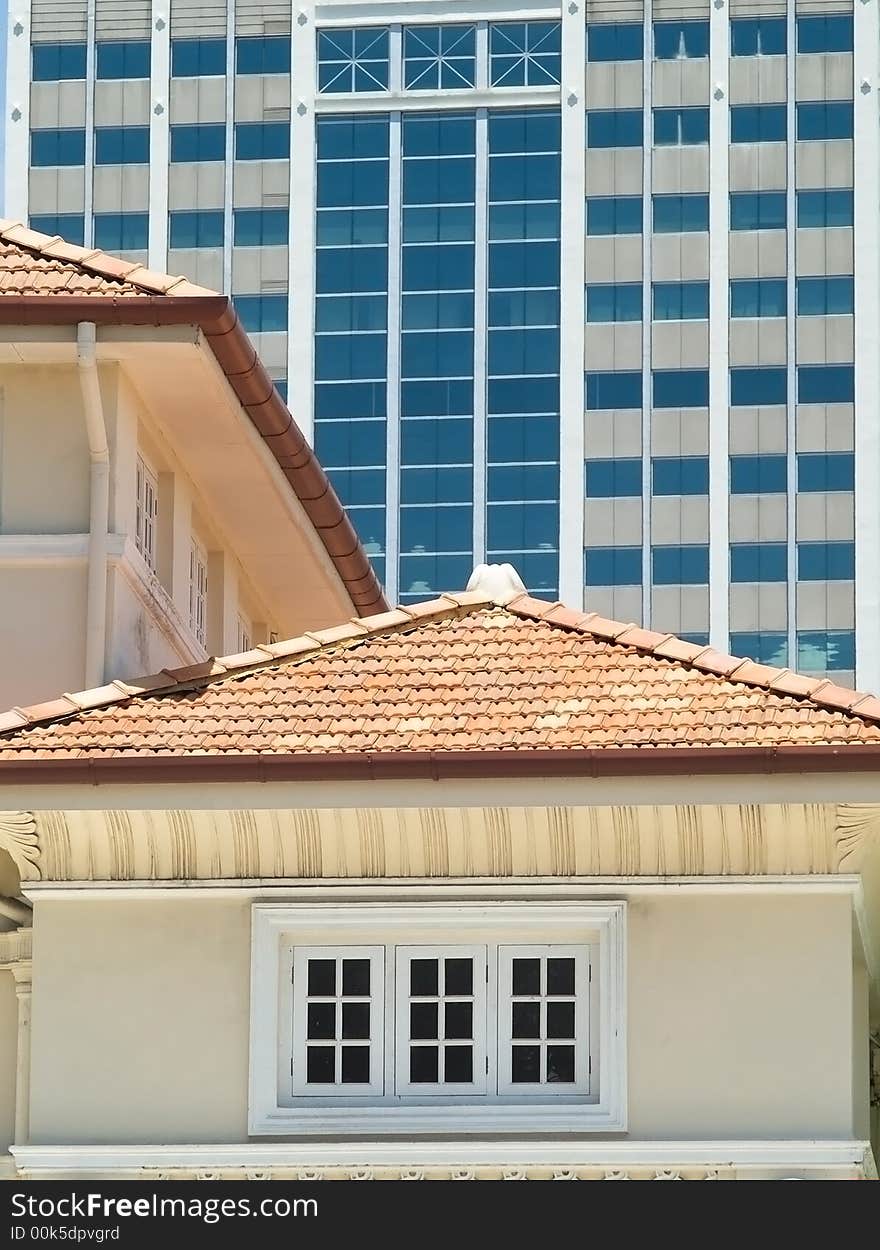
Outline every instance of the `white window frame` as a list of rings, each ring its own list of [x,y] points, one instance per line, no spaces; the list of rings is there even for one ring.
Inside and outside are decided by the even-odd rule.
[[[142,455],[138,453],[136,461],[136,506],[135,545],[150,570],[156,572],[156,557],[159,498],[158,476],[155,471]]]
[[[395,1054],[389,1057],[393,1071],[395,1092],[398,1096],[431,1098],[461,1095],[470,1098],[486,1096],[488,1071],[482,1057],[487,1053],[487,952],[485,946],[456,946],[400,945],[396,947],[395,990],[396,1021],[395,1026]],[[473,1052],[475,1063],[472,1084],[441,1083],[434,1086],[413,1083],[407,1078],[408,1064],[404,1058],[410,1047],[409,1009],[412,1001],[408,990],[410,965],[412,959],[435,958],[440,961],[441,975],[445,959],[470,958],[473,962]],[[446,1000],[441,979],[437,1000],[439,1009]],[[437,1044],[441,1050],[445,1049],[445,1043],[439,1040]]]
[[[292,1134],[493,1133],[503,1134],[621,1132],[626,1130],[625,902],[561,900],[557,902],[515,900],[436,902],[377,903],[257,903],[252,909],[252,938],[249,1132],[255,1136]],[[382,1097],[294,1097],[291,1082],[293,998],[291,971],[295,948],[385,947],[385,1034],[398,1040],[400,1022],[391,1017],[397,1000],[390,948],[423,947],[433,952],[464,945],[471,947],[589,947],[589,1089],[572,1092],[571,1085],[548,1094],[549,1086],[503,1089],[495,1044],[498,973],[505,956],[490,951],[485,1003],[489,1025],[487,1094],[475,1094],[471,1085],[466,1095],[396,1089],[393,1047],[386,1048]]]
[[[243,653],[252,649],[253,643],[253,633],[250,621],[240,611],[237,616],[236,635],[236,649],[238,653]]]
[[[190,548],[189,611],[190,626],[194,635],[204,648],[207,644],[208,602],[208,556],[205,548],[196,536],[192,534]]]

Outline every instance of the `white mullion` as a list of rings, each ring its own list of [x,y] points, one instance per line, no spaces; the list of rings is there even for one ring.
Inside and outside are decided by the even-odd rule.
[[[475,227],[473,362],[474,403],[472,436],[473,440],[473,567],[486,561],[487,505],[488,490],[487,481],[488,291],[488,255],[489,241],[488,218],[488,110],[481,109],[476,112],[475,131]]]
[[[386,460],[385,589],[388,600],[394,604],[399,596],[400,517],[400,428],[401,292],[402,152],[401,117],[398,111],[389,117],[388,230],[387,336],[386,379]]]
[[[96,0],[88,0],[87,9],[86,87],[84,125],[85,131],[84,206],[84,244],[87,249],[94,246],[94,227],[93,220],[94,198],[95,150],[95,126],[94,122],[96,82]]]
[[[314,365],[316,185],[317,181],[315,98],[316,37],[312,4],[301,5],[292,26],[290,178],[288,200],[289,223],[288,238],[288,318],[287,363],[288,405],[307,440],[314,443]]]
[[[233,205],[234,153],[234,106],[235,84],[235,0],[227,0],[226,29],[225,121],[224,184],[223,212],[224,216],[223,282],[223,290],[229,294],[232,290]]]
[[[797,425],[796,421],[797,381],[796,362],[797,340],[796,269],[796,61],[796,0],[787,0],[786,11],[786,467],[786,552],[787,556],[786,611],[787,665],[796,669],[797,564],[796,528],[797,520]]]
[[[150,118],[149,248],[148,255],[150,269],[163,273],[168,267],[168,231],[170,104],[170,17],[168,0],[153,0],[151,13]]]
[[[641,355],[642,381],[641,436],[642,552],[642,622],[646,628],[652,623],[652,512],[651,479],[652,375],[652,251],[653,229],[652,165],[653,147],[652,87],[653,79],[653,17],[652,0],[644,0],[643,29],[643,146],[642,173],[642,332]]]
[[[15,13],[7,13],[6,48],[7,61],[6,72],[5,167],[3,181],[5,216],[27,224],[29,217],[31,63],[31,0],[22,0],[15,8]],[[88,81],[85,88],[88,96]]]

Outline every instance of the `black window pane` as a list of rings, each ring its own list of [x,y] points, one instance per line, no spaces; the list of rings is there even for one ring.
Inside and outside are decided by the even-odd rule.
[[[453,1046],[445,1048],[444,1057],[444,1080],[448,1083],[467,1083],[473,1081],[473,1059],[472,1046]]]
[[[309,959],[308,964],[308,995],[313,996],[335,996],[336,986],[335,960],[329,959]]]
[[[431,1083],[436,1084],[438,1080],[438,1049],[434,1047],[410,1047],[410,1082],[414,1084],[421,1083]]]
[[[447,1003],[445,1007],[445,1038],[469,1038],[473,1037],[472,1028],[472,1019],[473,1005],[469,1003]]]
[[[366,1046],[351,1046],[342,1048],[342,1083],[368,1083],[370,1078],[370,1049]]]
[[[575,962],[573,958],[549,958],[547,962],[547,995],[573,995],[575,991]]]
[[[547,1045],[547,1072],[546,1077],[548,1083],[573,1083],[575,1078],[575,1050],[573,1046]]]
[[[512,1004],[512,1037],[517,1038],[535,1039],[540,1037],[540,1003],[516,1002]]]
[[[370,1035],[370,1003],[345,1003],[342,1008],[342,1039],[368,1039]]]
[[[445,960],[445,994],[450,995],[470,995],[473,991],[473,961],[469,958],[454,958]]]
[[[307,1050],[307,1083],[311,1084],[326,1083],[335,1083],[335,1047],[313,1047],[309,1046]]]
[[[438,961],[434,959],[412,959],[410,967],[410,993],[412,997],[433,996],[438,995]]]
[[[342,992],[344,996],[368,996],[370,992],[370,961],[366,959],[343,959]]]
[[[413,1003],[410,1007],[410,1036],[414,1039],[436,1039],[438,1035],[438,1005],[434,1003]]]
[[[514,1046],[512,1052],[512,1083],[537,1083],[540,1079],[540,1046]]]
[[[335,1039],[335,1017],[336,1009],[334,1003],[309,1003],[307,1017],[307,1038],[317,1040]]]
[[[513,959],[513,994],[518,995],[540,995],[540,959]]]
[[[575,1025],[575,1004],[566,1002],[556,1003],[550,1002],[547,1006],[547,1038],[573,1038]]]

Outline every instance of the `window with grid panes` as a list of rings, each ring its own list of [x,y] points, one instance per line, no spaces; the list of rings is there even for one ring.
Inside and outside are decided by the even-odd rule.
[[[151,570],[156,570],[156,533],[158,514],[158,481],[155,473],[142,457],[138,456],[136,468],[136,547]]]
[[[255,921],[252,1089],[264,1091],[269,1123],[282,1117],[320,1132],[322,1107],[336,1125],[344,1123],[344,1106],[352,1108],[352,1132],[366,1117],[371,1128],[394,1132],[396,1107],[408,1125],[451,1122],[462,1107],[482,1107],[501,1124],[515,1122],[518,1109],[564,1116],[580,1108],[586,1128],[614,1102],[615,1071],[622,1060],[622,904],[585,904],[586,912],[577,916],[573,907],[557,920],[552,906],[538,905],[537,927],[528,916],[529,905],[497,902],[489,919],[486,908],[431,921],[452,908],[428,906],[430,914],[420,927],[416,904],[385,908],[363,921],[358,905],[320,910],[322,924],[338,912],[340,924],[329,924],[326,943],[321,943],[306,906],[294,908],[304,929],[302,945],[285,921],[285,909],[257,904]],[[599,1088],[597,1056],[601,1045],[607,1047],[602,1069],[609,1088]],[[271,1130],[251,1106],[256,1132]],[[445,920],[451,941],[440,941]],[[401,926],[400,941],[393,941],[395,924]],[[269,1027],[274,1010],[278,1034]],[[382,1113],[369,1119],[370,1107]]]
[[[190,560],[189,609],[190,625],[199,642],[206,646],[207,634],[207,609],[208,577],[207,554],[201,543],[194,537],[191,542]]]

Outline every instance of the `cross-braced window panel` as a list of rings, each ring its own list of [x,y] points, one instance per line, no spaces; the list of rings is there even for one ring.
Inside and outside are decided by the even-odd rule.
[[[404,29],[404,84],[407,89],[420,90],[451,90],[475,87],[476,77],[476,31],[474,25],[464,26],[430,26],[408,27]]]
[[[517,22],[513,23],[494,23],[490,28],[490,82],[493,87],[525,87],[559,85],[561,80],[561,31],[559,22]]]
[[[357,28],[322,30],[318,32],[318,90],[324,94],[383,92],[389,89],[389,33],[387,28]]]

